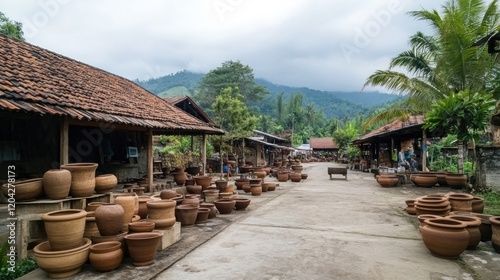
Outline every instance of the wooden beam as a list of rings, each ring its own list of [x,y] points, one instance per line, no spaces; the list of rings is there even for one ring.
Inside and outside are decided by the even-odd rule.
[[[69,163],[69,125],[68,118],[66,117],[62,117],[60,123],[60,157],[59,162],[60,160],[60,165],[67,164]]]
[[[201,153],[202,168],[201,173],[203,175],[205,175],[206,167],[207,156],[206,154],[207,138],[207,134],[202,134],[202,138]]]
[[[148,176],[147,178],[149,189],[149,191],[152,191],[153,187],[153,159],[154,161],[153,154],[153,134],[151,129],[148,129],[147,133],[147,171]]]

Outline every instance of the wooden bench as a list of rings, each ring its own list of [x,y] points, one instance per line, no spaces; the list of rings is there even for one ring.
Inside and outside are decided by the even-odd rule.
[[[328,173],[330,177],[330,180],[332,180],[332,174],[337,174],[345,176],[345,180],[347,180],[347,167],[343,168],[339,167],[328,167]]]

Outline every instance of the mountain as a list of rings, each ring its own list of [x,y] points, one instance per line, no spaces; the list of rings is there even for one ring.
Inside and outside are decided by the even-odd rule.
[[[321,91],[312,89],[305,87],[292,87],[274,84],[264,79],[257,78],[255,82],[267,88],[271,95],[267,97],[260,103],[251,104],[260,109],[262,113],[266,114],[273,110],[274,101],[279,94],[283,92],[285,97],[288,98],[292,95],[299,92],[303,94],[303,105],[313,104],[316,109],[322,109],[326,117],[331,118],[335,117],[341,119],[348,118],[365,113],[375,108],[396,100],[398,96],[386,93],[372,92],[353,92]],[[205,74],[191,72],[185,70],[177,73],[144,81],[135,80],[135,82],[142,87],[161,97],[185,95],[193,95],[199,82],[202,80]]]

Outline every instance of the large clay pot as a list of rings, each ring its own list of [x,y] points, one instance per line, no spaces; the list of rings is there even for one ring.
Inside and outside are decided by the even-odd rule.
[[[243,190],[243,186],[244,184],[248,184],[249,183],[249,179],[235,179],[235,184],[237,188],[237,190]]]
[[[122,243],[118,241],[109,241],[91,245],[90,248],[89,261],[92,266],[96,271],[103,272],[111,271],[119,267],[121,263],[123,258]]]
[[[242,186],[242,190],[246,193],[250,193],[251,191],[251,185],[248,183],[247,183]]]
[[[63,210],[59,210],[50,212],[43,214],[41,218],[44,222],[45,229],[51,249],[55,251],[73,249],[82,245],[81,244],[84,232],[87,212],[85,210],[77,209],[67,209]]]
[[[472,212],[473,212],[477,213],[482,214],[484,210],[484,200],[482,198],[478,197],[474,197],[472,201]]]
[[[293,172],[289,174],[289,177],[292,182],[300,182],[302,178],[301,179],[301,175],[302,174]]]
[[[203,186],[202,187],[203,191],[204,190],[211,185],[212,181],[212,178],[209,176],[195,176],[193,177],[195,180],[197,185]]]
[[[10,184],[10,188],[8,183],[2,184],[2,191],[3,195],[7,198],[14,196],[16,202],[28,201],[35,200],[43,195],[43,187],[42,178],[33,179],[18,181],[16,181],[15,184]]]
[[[215,183],[216,187],[219,191],[220,192],[225,192],[228,185],[228,181],[224,180],[216,180]]]
[[[201,194],[202,192],[203,187],[200,185],[186,185],[186,191],[190,194]]]
[[[467,247],[469,243],[469,235],[466,229],[466,223],[459,221],[446,218],[437,218],[433,219],[426,219],[425,221],[426,225],[420,228],[420,233],[421,231],[423,241],[425,245],[433,255],[441,258],[452,259],[456,259]]]
[[[210,209],[206,208],[199,208],[197,213],[196,222],[194,223],[198,224],[202,223],[206,223],[206,222],[208,218],[209,212],[210,214]]]
[[[447,173],[446,176],[446,181],[448,186],[453,189],[461,189],[466,187],[467,181],[467,176],[464,174],[457,173],[459,174],[451,173]]]
[[[262,186],[259,184],[251,184],[250,187],[250,191],[253,197],[254,196],[260,196],[262,193]]]
[[[104,175],[99,175],[95,177],[95,191],[100,194],[109,192],[113,190],[117,185],[118,181],[117,177],[113,174],[102,174]]]
[[[181,205],[183,204],[176,206],[175,210],[175,214],[176,220],[180,222],[182,226],[186,227],[187,226],[191,226],[195,224],[198,210],[199,206],[187,205]]]
[[[121,231],[125,232],[128,231],[128,225],[132,220],[133,216],[137,213],[138,213],[138,197],[135,193],[133,194],[121,195],[117,196],[114,200],[114,203],[119,205],[123,207],[124,212],[122,222],[122,226]],[[136,202],[137,204],[137,212],[135,212],[136,206]]]
[[[233,199],[235,202],[235,210],[245,210],[249,205],[251,201],[250,199],[244,198],[233,198]]]
[[[45,172],[43,178],[43,189],[46,195],[51,199],[62,199],[66,198],[69,194],[71,185],[71,171],[64,169],[52,169]]]
[[[414,177],[414,182],[418,187],[429,188],[435,186],[438,182],[438,180],[435,174],[416,174]]]
[[[451,207],[451,211],[472,212],[472,201],[474,197],[472,195],[464,193],[449,193],[448,195],[448,199],[450,203]]]
[[[292,164],[291,166],[292,170],[298,173],[301,173],[302,169],[303,171],[303,167],[302,165]]]
[[[216,213],[217,211],[214,204],[212,203],[201,203],[200,206],[200,208],[205,208],[210,210],[208,215],[208,219],[211,219],[216,217]]]
[[[177,192],[174,190],[169,189],[167,190],[162,190],[160,193],[160,198],[163,199],[171,199],[176,197],[177,196]]]
[[[451,215],[447,217],[450,219],[461,221],[467,224],[466,229],[468,231],[469,235],[469,241],[468,245],[466,249],[469,250],[474,250],[477,246],[481,240],[481,234],[479,228],[478,228],[481,224],[481,220],[478,218],[473,216],[459,215]]]
[[[185,183],[186,177],[187,179],[186,173],[182,171],[183,172],[172,173],[174,181],[175,181],[177,185],[184,185]]]
[[[399,179],[396,175],[388,174],[382,174],[378,176],[377,175],[376,179],[378,183],[379,183],[381,187],[389,188],[390,187],[394,187],[399,183]]]
[[[50,278],[66,278],[75,275],[81,271],[82,267],[88,259],[91,242],[88,238],[83,238],[76,247],[65,250],[54,250],[48,241],[43,242],[35,246],[33,250],[36,262],[39,267],[46,272]]]
[[[112,236],[118,234],[122,228],[124,214],[124,210],[122,206],[117,204],[111,203],[104,203],[95,210],[96,223],[101,236]]]
[[[96,163],[73,163],[69,164],[61,165],[61,169],[66,169],[70,171],[72,176],[72,179],[70,191],[70,195],[74,197],[87,197],[92,196],[95,188],[95,171],[99,165]]]
[[[231,214],[235,206],[236,202],[235,200],[218,200],[214,201],[214,204],[220,214]]]
[[[133,266],[146,266],[152,264],[154,261],[159,243],[163,233],[158,231],[152,231],[154,232],[135,233],[129,234],[124,237],[127,245],[128,251],[132,260]]]
[[[492,231],[492,235],[491,240],[492,246],[497,253],[500,253],[500,216],[493,216],[489,218],[490,224],[491,222]]]
[[[146,204],[147,202],[152,200],[153,199],[149,196],[138,196],[139,206],[138,214],[141,218],[142,219],[146,219],[148,214],[147,204]]]
[[[277,175],[277,180],[280,182],[287,182],[289,178],[289,172],[278,172]]]
[[[171,227],[175,224],[176,220],[175,213],[176,202],[172,200],[153,200],[147,202],[148,214],[146,221],[153,222],[155,223],[155,229],[167,229]]]
[[[97,226],[95,219],[95,212],[93,211],[89,212],[88,210],[87,213],[85,220],[85,227],[83,236],[90,239],[92,235],[92,234],[97,233],[99,232]]]

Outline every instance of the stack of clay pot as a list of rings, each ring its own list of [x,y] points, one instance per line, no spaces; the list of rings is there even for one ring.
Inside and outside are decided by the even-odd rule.
[[[440,216],[444,216],[448,215],[451,209],[450,203],[447,197],[443,195],[425,195],[427,196],[420,197],[415,200],[415,209],[416,215],[428,214]]]

